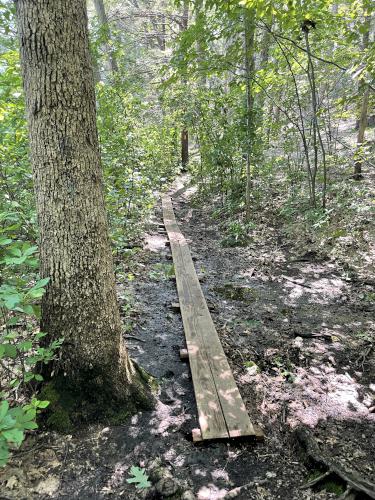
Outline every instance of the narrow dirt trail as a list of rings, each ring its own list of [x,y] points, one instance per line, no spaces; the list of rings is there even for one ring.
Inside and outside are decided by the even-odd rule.
[[[260,225],[247,248],[226,248],[222,246],[223,235],[219,232],[217,222],[208,215],[210,207],[191,207],[186,194],[176,208],[184,235],[188,238],[205,295],[212,308],[213,317],[227,355],[251,416],[264,426],[267,438],[265,446],[277,457],[277,481],[283,490],[282,470],[289,469],[288,482],[292,475],[298,484],[299,465],[289,433],[299,426],[306,426],[323,446],[324,453],[338,460],[340,464],[374,482],[374,468],[370,465],[375,442],[374,383],[374,336],[375,332],[373,286],[346,280],[346,271],[335,262],[320,259],[312,252],[301,255],[284,240],[282,231],[267,224]],[[302,491],[294,493],[296,498],[303,498]],[[271,471],[272,461],[266,465]]]
[[[179,458],[173,465],[178,467],[175,473],[191,479],[199,498],[223,498],[230,489],[258,479],[262,484],[250,494],[246,490],[237,498],[277,498],[287,491],[289,498],[310,498],[310,493],[298,489],[311,472],[299,458],[298,449],[291,433],[298,426],[304,425],[312,429],[318,441],[327,443],[326,451],[336,456],[346,465],[373,479],[374,470],[370,468],[375,418],[372,410],[374,391],[370,378],[375,363],[365,339],[358,334],[359,328],[368,335],[374,331],[373,307],[362,303],[360,299],[363,290],[346,282],[340,269],[333,263],[318,260],[314,255],[292,256],[273,227],[261,227],[261,236],[246,248],[222,248],[222,237],[215,221],[208,215],[210,207],[191,207],[191,192],[180,185],[174,197],[175,212],[183,234],[187,237],[201,283],[222,342],[251,417],[265,428],[267,438],[264,444],[240,443],[206,443],[200,448],[186,442],[197,420],[191,381],[185,366],[178,360],[178,350],[184,343],[180,316],[168,311],[169,304],[177,299],[175,285],[167,280],[160,283],[157,308],[160,316],[156,322],[150,318],[164,351],[159,355],[163,362],[156,367],[155,375],[159,376],[166,366],[170,366],[170,380],[165,387],[165,392],[171,394],[177,386],[182,389],[173,410],[178,412],[184,404],[187,410],[178,432],[183,434],[184,440],[173,448]],[[170,254],[161,236],[156,235],[160,245],[154,259],[168,267]],[[154,310],[152,299],[156,288],[147,282],[139,296],[146,298],[145,308]],[[139,361],[146,366],[152,366],[147,349],[139,346]],[[185,453],[204,465],[203,469],[186,468]],[[327,498],[327,492],[314,492],[314,498]],[[150,236],[149,247],[155,246],[155,237]],[[168,397],[163,403],[170,404]]]
[[[29,452],[14,458],[7,473],[12,486],[1,492],[0,498],[39,498],[84,499],[123,498],[131,500],[145,498],[184,498],[171,495],[139,491],[126,482],[131,465],[149,468],[156,458],[186,490],[193,491],[195,499],[318,499],[337,498],[335,493],[301,488],[317,471],[306,460],[294,437],[293,429],[299,425],[309,428],[326,453],[341,464],[374,481],[374,471],[371,458],[374,447],[374,401],[375,387],[371,378],[374,372],[373,352],[366,342],[374,328],[374,308],[360,299],[364,289],[345,281],[340,269],[333,263],[317,260],[314,255],[294,256],[276,229],[266,225],[260,226],[247,247],[224,248],[216,220],[209,217],[210,207],[192,205],[192,191],[177,183],[174,201],[176,216],[182,231],[188,240],[199,278],[225,351],[251,418],[264,428],[266,439],[261,443],[246,441],[192,443],[190,430],[197,426],[195,402],[189,366],[179,360],[179,349],[185,344],[181,317],[169,305],[178,300],[175,282],[170,278],[171,260],[165,237],[157,227],[162,222],[161,207],[157,207],[136,266],[131,290],[135,306],[134,329],[127,337],[130,354],[160,382],[160,393],[154,411],[135,414],[126,425],[109,427],[95,426],[71,436],[44,433],[30,442]],[[119,281],[119,294],[122,298],[127,291]]]

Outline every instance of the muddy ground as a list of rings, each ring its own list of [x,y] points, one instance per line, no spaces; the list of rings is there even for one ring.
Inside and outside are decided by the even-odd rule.
[[[308,499],[351,498],[347,482],[332,476],[309,487],[305,486],[328,469],[307,456],[298,437],[303,428],[333,469],[360,476],[362,481],[375,482],[374,454],[375,430],[374,332],[374,288],[371,281],[350,279],[340,263],[327,259],[315,252],[297,248],[289,241],[282,228],[269,222],[266,214],[258,222],[247,247],[224,247],[217,221],[210,216],[210,207],[193,203],[192,190],[179,189],[173,198],[176,215],[182,231],[188,240],[199,277],[221,340],[251,419],[265,430],[265,442],[244,441],[192,443],[191,430],[197,426],[196,409],[189,366],[179,360],[179,349],[185,345],[181,316],[169,306],[177,300],[176,286],[171,276],[170,251],[157,225],[162,222],[161,209],[157,207],[142,249],[137,255],[137,262],[121,271],[134,274],[131,293],[124,286],[119,272],[119,295],[125,311],[132,294],[131,316],[135,327],[126,334],[131,355],[160,382],[160,391],[154,411],[136,414],[124,425],[115,427],[95,426],[67,436],[50,433],[41,433],[29,438],[0,476],[0,499],[37,499],[168,498],[166,489],[143,491],[126,482],[131,466],[142,466],[149,472],[157,459],[178,485],[170,484],[170,493],[179,486],[186,493],[186,498],[207,499]]]

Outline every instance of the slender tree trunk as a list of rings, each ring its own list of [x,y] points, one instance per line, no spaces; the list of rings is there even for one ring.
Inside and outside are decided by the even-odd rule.
[[[118,65],[116,57],[112,49],[110,44],[111,40],[111,36],[110,29],[104,3],[104,0],[94,0],[95,9],[99,20],[101,29],[105,30],[106,34],[105,39],[110,43],[105,43],[104,49],[107,55],[108,59],[108,66],[111,73],[114,74],[118,72]]]
[[[357,150],[360,151],[365,141],[365,134],[368,122],[368,110],[370,93],[370,89],[369,85],[365,83],[362,87],[364,88],[363,92],[363,96],[361,106],[359,122],[358,126],[357,145]],[[366,30],[363,36],[362,45],[362,49],[365,50],[368,48],[369,44],[370,29],[371,23],[371,19],[372,18],[368,17],[365,22]],[[361,154],[355,162],[354,169],[354,179],[358,180],[362,179],[362,171],[363,157]]]
[[[104,202],[102,173],[97,133],[93,72],[89,49],[86,6],[86,0],[17,0],[17,11],[22,67],[30,140],[30,145],[40,236],[40,277],[51,277],[43,300],[41,327],[48,335],[48,340],[64,338],[60,359],[54,366],[55,375],[63,374],[67,384],[71,381],[76,386],[90,385],[91,390],[107,393],[112,398],[123,401],[142,390],[137,371],[129,358],[122,339],[122,328],[117,302],[111,250]]]
[[[272,29],[273,21],[271,21],[269,28],[264,31],[261,41],[261,48],[259,62],[259,69],[266,69],[268,64],[270,49],[272,45],[272,35],[270,31]],[[263,126],[264,116],[264,110],[265,94],[261,93],[258,97],[257,102],[257,106],[259,109],[259,115],[258,120]]]
[[[186,171],[188,166],[189,160],[189,136],[188,131],[189,130],[185,129],[181,131],[181,151],[182,171]]]
[[[152,16],[151,16],[150,20],[152,24],[154,32],[156,33],[156,39],[158,46],[159,49],[164,52],[166,49],[166,22],[165,15],[164,13],[160,13],[156,18]]]
[[[296,77],[292,65],[286,52],[278,40],[274,37],[284,57],[290,72],[292,78],[295,91],[296,101],[299,119],[299,124],[295,121],[295,125],[298,130],[301,137],[307,169],[307,176],[309,192],[310,202],[313,207],[316,207],[315,177],[314,169],[311,163],[308,142],[306,132],[305,120],[302,105],[300,94]],[[278,106],[278,110],[283,112],[291,122],[288,114]]]
[[[311,55],[309,37],[309,31],[307,27],[304,31],[306,46],[308,57],[308,78],[311,92],[313,119],[313,135],[314,157],[314,164],[312,180],[312,189],[314,196],[314,208],[316,203],[315,199],[316,183],[316,179],[318,168],[318,143],[319,143],[322,155],[323,173],[322,205],[322,209],[326,209],[327,175],[326,154],[318,120],[318,110],[317,95],[315,73],[314,67]]]
[[[251,195],[252,185],[251,160],[254,155],[253,149],[254,147],[253,141],[254,131],[254,99],[252,91],[252,79],[255,69],[255,56],[254,52],[255,36],[254,12],[246,8],[244,10],[244,42],[245,64],[246,94],[246,193],[245,197],[246,219],[249,220],[251,216]]]
[[[189,163],[189,133],[186,127],[181,131],[181,156],[182,172],[186,171]],[[185,31],[188,27],[189,11],[189,0],[184,0],[182,22],[180,26],[180,30],[181,32]],[[186,79],[183,84],[187,85]]]
[[[357,139],[357,149],[360,150],[365,142],[365,134],[367,126],[368,118],[368,109],[370,92],[370,88],[367,84],[363,96],[362,101],[358,132]],[[362,155],[355,161],[354,170],[354,179],[359,181],[362,177],[362,171],[363,157]]]
[[[205,49],[204,45],[202,41],[202,34],[197,41],[197,59],[199,64],[201,64],[202,71],[198,81],[198,85],[202,88],[206,88],[207,84],[207,78],[206,73],[203,69],[203,64],[205,60]],[[198,24],[202,22],[205,18],[205,13],[203,0],[196,0],[195,7],[195,22]],[[203,35],[204,37],[204,30],[202,30]]]

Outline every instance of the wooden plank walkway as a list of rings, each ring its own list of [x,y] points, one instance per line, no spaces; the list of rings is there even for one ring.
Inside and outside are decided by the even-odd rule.
[[[193,432],[193,439],[200,440],[253,436],[261,439],[263,435],[261,430],[253,425],[247,412],[225,355],[213,322],[194,267],[188,245],[177,224],[174,213],[171,198],[165,195],[162,200],[164,222],[171,246],[181,313],[186,337],[187,348],[197,405],[200,429],[200,436]]]

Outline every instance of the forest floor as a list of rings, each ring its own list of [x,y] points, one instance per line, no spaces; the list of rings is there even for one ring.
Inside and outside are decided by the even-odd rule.
[[[175,283],[171,277],[170,249],[165,245],[167,237],[156,228],[162,222],[161,207],[157,207],[142,249],[137,254],[137,261],[124,271],[133,275],[131,315],[135,326],[126,336],[131,355],[160,382],[160,391],[154,411],[136,414],[123,426],[93,426],[68,436],[55,433],[41,433],[30,439],[0,475],[0,499],[59,498],[63,499],[140,498],[169,498],[164,484],[161,494],[138,490],[126,481],[131,466],[142,466],[149,472],[157,463],[170,472],[169,490],[172,494],[178,485],[195,493],[185,498],[210,499],[330,499],[344,494],[348,483],[333,475],[306,488],[306,484],[325,472],[304,448],[301,436],[308,437],[332,470],[347,471],[374,484],[375,414],[375,360],[374,283],[369,275],[366,280],[350,278],[340,262],[297,244],[267,212],[260,214],[248,247],[224,247],[217,221],[210,216],[212,208],[196,202],[191,189],[182,189],[180,184],[174,197],[176,218],[189,244],[199,277],[219,335],[251,419],[265,430],[265,442],[241,441],[192,443],[191,430],[198,426],[193,388],[188,365],[179,360],[179,349],[185,345],[181,316],[169,306],[178,299]],[[119,282],[119,294],[125,308],[130,292]]]

